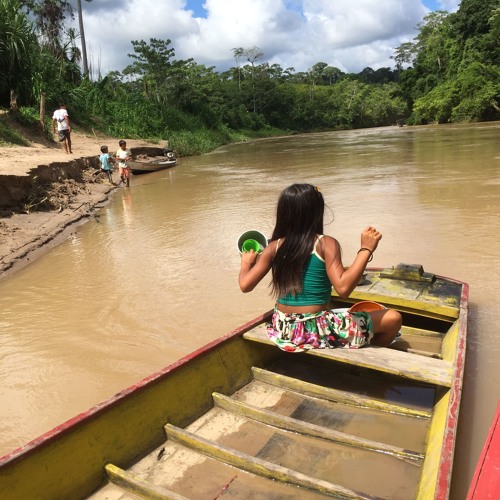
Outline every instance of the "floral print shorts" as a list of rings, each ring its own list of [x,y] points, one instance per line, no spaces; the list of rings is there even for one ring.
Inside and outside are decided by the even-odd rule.
[[[267,333],[270,339],[281,349],[288,352],[301,352],[308,349],[317,348],[358,348],[369,343],[373,335],[373,325],[370,315],[365,312],[350,313],[347,309],[337,310],[326,310],[315,313],[284,313],[275,308],[272,318],[272,323],[267,325]]]

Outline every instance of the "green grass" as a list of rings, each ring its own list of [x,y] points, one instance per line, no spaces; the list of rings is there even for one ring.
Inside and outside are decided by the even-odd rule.
[[[2,114],[4,115],[0,115],[0,146],[29,146],[30,142],[24,137],[14,128],[10,124],[10,116]]]

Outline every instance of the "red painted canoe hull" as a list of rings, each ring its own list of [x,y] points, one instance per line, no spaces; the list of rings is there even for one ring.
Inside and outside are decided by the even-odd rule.
[[[468,493],[467,500],[496,500],[500,499],[500,401],[499,401],[493,422],[481,453]]]

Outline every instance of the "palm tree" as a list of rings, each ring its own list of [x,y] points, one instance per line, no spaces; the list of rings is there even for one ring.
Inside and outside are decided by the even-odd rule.
[[[10,92],[11,98],[11,108],[14,112],[17,107],[17,93],[31,78],[31,56],[36,51],[37,43],[35,35],[26,16],[21,10],[17,0],[0,0],[0,74],[4,77],[0,79],[0,94],[6,92]]]
[[[233,55],[237,64],[238,80],[238,87],[241,92],[241,76],[240,59],[244,54],[244,49],[240,47],[238,48],[233,48]]]

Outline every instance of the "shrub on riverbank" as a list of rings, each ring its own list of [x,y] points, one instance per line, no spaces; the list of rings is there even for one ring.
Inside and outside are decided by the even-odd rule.
[[[194,131],[187,131],[171,132],[168,136],[168,143],[170,148],[174,150],[181,156],[191,156],[206,153],[215,149],[225,144],[245,141],[260,138],[283,135],[287,135],[286,131],[269,127],[265,129],[257,131],[235,131],[225,127],[214,130],[206,129],[202,129]]]

